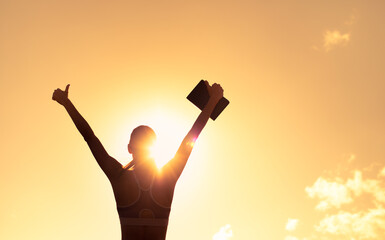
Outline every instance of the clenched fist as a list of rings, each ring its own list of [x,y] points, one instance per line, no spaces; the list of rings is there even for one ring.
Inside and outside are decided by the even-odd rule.
[[[52,99],[56,101],[60,104],[63,105],[68,99],[68,92],[70,84],[68,84],[65,89],[64,91],[60,89],[59,88],[55,90],[53,94]]]

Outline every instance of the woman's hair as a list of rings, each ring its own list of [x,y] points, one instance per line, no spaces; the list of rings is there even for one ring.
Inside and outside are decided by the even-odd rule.
[[[131,160],[128,164],[124,166],[124,169],[129,169],[133,167],[134,167],[135,163],[134,164],[134,160]]]
[[[140,151],[144,151],[149,150],[149,149],[154,143],[156,139],[156,135],[152,128],[148,126],[144,125],[141,125],[137,127],[132,131],[130,138],[129,146],[133,149],[139,150]],[[135,164],[134,160],[133,160],[127,164],[124,168],[128,169],[134,166]]]
[[[130,144],[132,148],[141,149],[147,149],[154,143],[156,139],[156,135],[154,131],[150,127],[143,125],[141,125],[137,127],[132,131],[129,144]]]

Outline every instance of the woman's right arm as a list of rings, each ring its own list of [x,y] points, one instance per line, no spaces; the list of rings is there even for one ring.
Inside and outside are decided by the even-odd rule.
[[[56,101],[64,107],[70,116],[74,123],[76,127],[83,137],[87,143],[92,153],[99,165],[110,180],[118,177],[123,169],[122,165],[108,154],[99,140],[95,135],[93,131],[85,119],[81,115],[77,110],[68,97],[69,83],[66,87],[65,91],[60,89],[56,89],[53,94],[52,99]]]

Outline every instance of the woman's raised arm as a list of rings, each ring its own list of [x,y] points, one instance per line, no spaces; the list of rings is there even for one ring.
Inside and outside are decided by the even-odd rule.
[[[81,115],[77,110],[68,97],[69,83],[64,91],[59,88],[55,90],[53,94],[52,99],[56,101],[60,104],[64,106],[74,123],[76,127],[83,137],[87,143],[92,153],[99,165],[110,180],[118,177],[122,169],[122,165],[108,154],[99,140],[95,135],[91,128],[85,119]]]
[[[208,102],[196,120],[191,129],[186,136],[182,142],[178,150],[173,159],[168,162],[163,168],[176,182],[180,176],[183,170],[192,151],[194,144],[201,132],[205,126],[210,116],[218,102],[223,96],[223,90],[221,85],[214,83],[211,87],[206,80],[205,82],[209,92],[210,97]]]

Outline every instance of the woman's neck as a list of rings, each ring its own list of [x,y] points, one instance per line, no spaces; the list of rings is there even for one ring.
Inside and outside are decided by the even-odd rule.
[[[153,175],[157,169],[156,165],[153,159],[141,159],[139,160],[134,158],[135,166],[135,170],[138,175]]]
[[[155,176],[156,166],[155,169],[151,165],[145,164],[138,164],[140,165],[135,165],[134,171],[135,177],[136,177],[139,184],[142,189],[147,189],[150,187]]]

